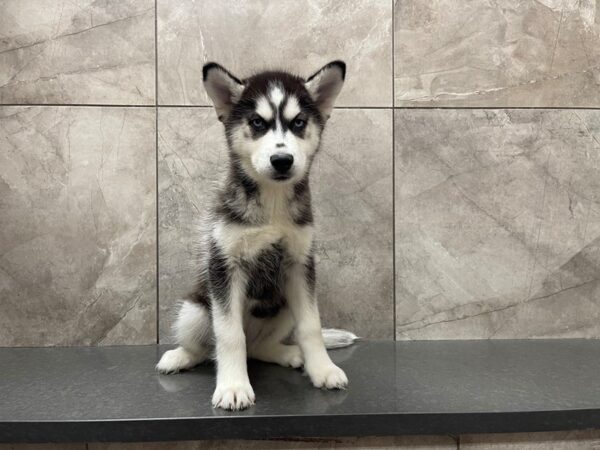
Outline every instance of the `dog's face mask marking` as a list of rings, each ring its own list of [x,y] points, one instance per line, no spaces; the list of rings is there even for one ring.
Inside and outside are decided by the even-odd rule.
[[[232,158],[236,159],[248,176],[260,183],[293,183],[302,180],[310,169],[313,158],[319,148],[322,131],[333,107],[334,101],[342,87],[345,74],[345,64],[339,60],[326,65],[307,80],[284,72],[263,72],[242,81],[217,64],[211,63],[205,65],[203,71],[205,87],[214,104],[218,117],[224,123]]]

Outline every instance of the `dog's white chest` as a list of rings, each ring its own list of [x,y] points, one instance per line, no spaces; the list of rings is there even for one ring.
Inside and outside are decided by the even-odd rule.
[[[282,244],[289,256],[302,262],[310,251],[314,234],[312,226],[298,226],[293,224],[277,223],[260,226],[249,226],[234,224],[221,224],[215,230],[215,237],[229,257],[242,260],[251,259],[258,255],[261,251],[270,247],[274,244]]]
[[[270,188],[261,190],[261,213],[264,224],[251,226],[239,224],[224,223],[217,226],[215,238],[222,246],[228,256],[237,259],[243,260],[252,259],[262,251],[276,244],[282,245],[288,255],[292,258],[303,262],[311,250],[314,231],[313,227],[309,225],[300,226],[293,222],[289,211],[290,205],[289,195],[285,190]]]

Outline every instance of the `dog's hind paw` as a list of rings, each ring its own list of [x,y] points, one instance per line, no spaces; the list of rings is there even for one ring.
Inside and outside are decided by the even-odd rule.
[[[284,345],[285,350],[280,357],[279,364],[283,366],[295,368],[300,368],[304,363],[303,355],[301,349],[296,345]]]
[[[156,366],[157,371],[164,374],[170,374],[179,372],[181,370],[189,369],[200,363],[204,358],[203,356],[194,354],[182,347],[178,347],[178,348],[165,352]]]
[[[217,386],[212,398],[212,404],[214,408],[220,408],[228,410],[238,410],[245,409],[253,405],[255,400],[255,395],[252,386],[248,383],[240,385]]]
[[[321,367],[317,367],[307,368],[307,372],[314,386],[319,388],[336,389],[345,389],[349,383],[345,372],[334,364],[332,363]]]

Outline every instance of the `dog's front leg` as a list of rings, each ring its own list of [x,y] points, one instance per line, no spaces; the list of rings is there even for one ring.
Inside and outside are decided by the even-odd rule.
[[[255,397],[247,372],[246,341],[243,326],[243,305],[246,285],[244,277],[240,269],[230,268],[227,274],[219,273],[220,279],[214,281],[221,283],[218,289],[213,289],[213,309],[212,314],[214,331],[216,343],[217,377],[216,388],[212,398],[213,406],[225,409],[236,410],[247,408],[254,403]],[[227,286],[222,285],[226,282]]]
[[[311,276],[305,264],[295,264],[290,269],[286,289],[287,297],[296,325],[295,337],[304,355],[304,367],[314,386],[321,388],[336,389],[342,389],[347,386],[348,381],[344,371],[335,365],[331,360],[326,350],[323,340],[319,312],[314,292],[314,284],[309,281]]]

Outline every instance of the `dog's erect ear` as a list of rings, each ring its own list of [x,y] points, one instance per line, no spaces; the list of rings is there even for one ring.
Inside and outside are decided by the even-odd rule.
[[[218,64],[210,62],[203,66],[203,79],[204,85],[208,94],[212,100],[218,117],[220,121],[224,121],[228,116],[233,106],[238,100],[244,88],[244,83],[234,76],[223,67]]]
[[[329,118],[336,98],[341,91],[345,78],[346,66],[344,62],[337,60],[327,64],[314,74],[307,79],[305,86],[325,120]]]

